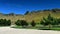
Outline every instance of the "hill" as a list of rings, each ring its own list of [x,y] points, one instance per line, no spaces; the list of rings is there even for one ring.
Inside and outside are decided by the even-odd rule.
[[[28,14],[24,15],[11,13],[9,14],[4,14],[0,13],[0,19],[8,19],[6,20],[10,19],[12,22],[13,24],[16,20],[20,19],[18,20],[26,20],[27,22],[31,22],[33,20],[38,23],[40,22],[40,21],[43,17],[47,17],[49,13],[50,14],[54,17],[56,18],[60,18],[60,9],[54,9],[50,10],[40,10],[29,12]]]
[[[25,17],[27,21],[31,21],[34,20],[36,22],[40,22],[40,21],[43,17],[47,17],[50,13],[53,17],[58,18],[60,18],[60,9],[53,9],[49,10],[43,10],[33,11],[30,13],[26,15],[25,16]]]

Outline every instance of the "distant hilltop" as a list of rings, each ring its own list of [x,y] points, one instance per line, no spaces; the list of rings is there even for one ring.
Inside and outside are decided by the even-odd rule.
[[[29,14],[34,13],[43,12],[47,11],[56,12],[60,12],[60,9],[58,8],[54,8],[56,9],[51,9],[39,10],[34,10],[30,12],[31,11],[26,11],[26,13],[24,15],[28,14],[31,13]],[[7,15],[11,16],[16,15],[23,15],[21,14],[10,13],[8,14],[0,13],[0,15]]]

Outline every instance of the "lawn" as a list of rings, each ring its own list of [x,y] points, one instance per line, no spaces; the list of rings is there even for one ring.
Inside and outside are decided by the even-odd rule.
[[[45,27],[40,27],[39,30],[53,30],[60,31],[60,26],[54,26],[51,28],[47,27],[43,26]]]
[[[43,28],[41,25],[37,25],[34,27],[28,27],[16,26],[15,26],[11,28],[22,29],[33,29],[44,30],[53,30],[60,31],[60,26],[53,26],[53,27],[49,29],[49,28],[44,26]]]
[[[32,27],[31,25],[26,27],[18,26],[14,26],[10,28],[22,29],[38,29],[39,27],[39,25],[37,25],[34,27]]]

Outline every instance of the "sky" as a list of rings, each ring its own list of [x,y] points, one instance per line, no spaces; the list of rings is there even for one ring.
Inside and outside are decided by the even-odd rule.
[[[0,0],[0,13],[6,13],[4,14],[12,13],[19,14],[23,14],[27,11],[40,10],[49,9],[56,8],[60,8],[60,0]]]

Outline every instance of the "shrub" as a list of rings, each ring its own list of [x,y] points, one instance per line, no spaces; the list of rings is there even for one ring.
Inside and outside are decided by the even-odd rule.
[[[11,20],[1,19],[0,20],[0,26],[10,26],[11,24]]]
[[[21,24],[20,22],[22,21],[18,20],[14,23],[18,26],[22,25]]]
[[[11,26],[9,25],[11,25],[11,20],[7,20],[7,25]]]
[[[18,20],[14,23],[19,26],[21,25],[22,27],[27,26],[28,26],[28,23],[24,20]]]
[[[47,18],[43,18],[43,20],[41,20],[41,24],[45,26],[47,26],[48,25],[50,29],[52,26],[53,25],[58,25],[58,20],[54,18],[49,14]]]
[[[31,24],[33,27],[37,25],[36,24],[33,20],[31,23]]]
[[[25,20],[21,20],[21,26],[28,26],[28,24]]]

